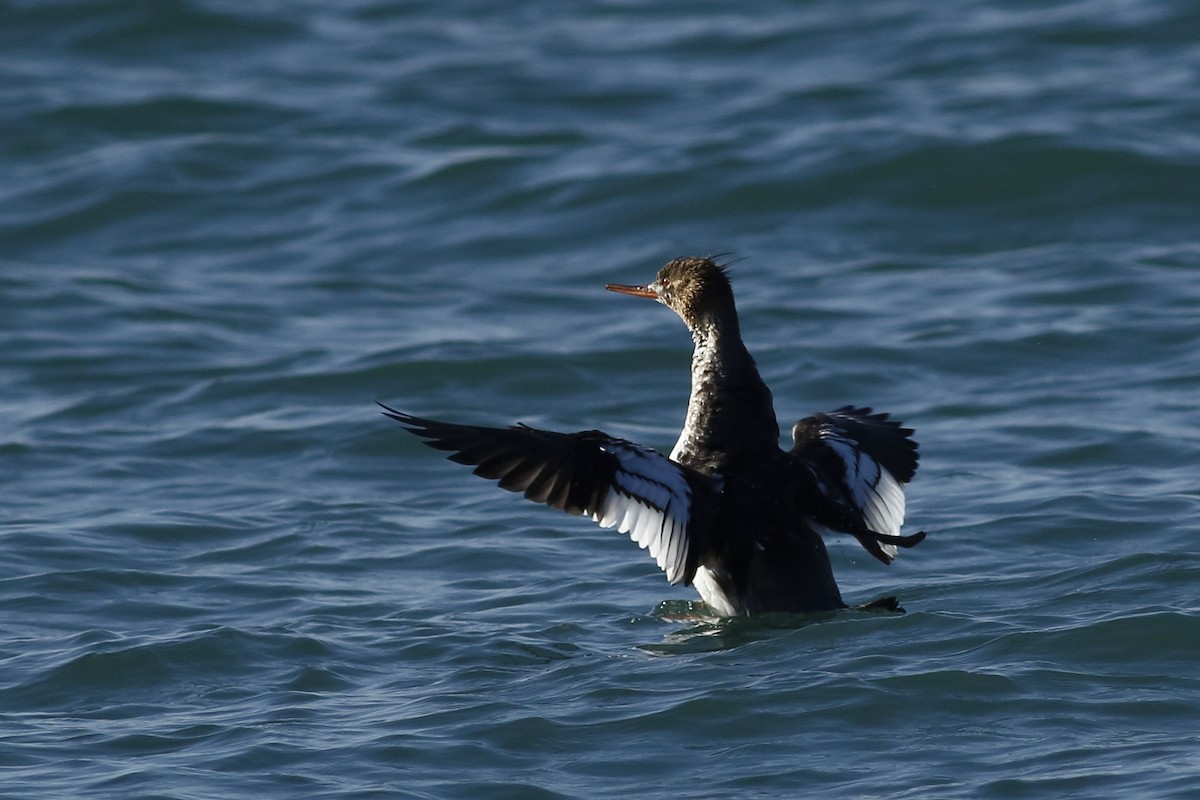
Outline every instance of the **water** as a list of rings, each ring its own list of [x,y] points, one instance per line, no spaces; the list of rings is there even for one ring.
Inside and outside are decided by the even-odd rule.
[[[719,3],[125,2],[9,2],[0,4],[0,479],[4,488],[0,593],[0,794],[11,797],[627,798],[790,797],[1200,797],[1199,554],[1197,549],[1200,357],[1200,16],[1189,2],[908,3],[767,2],[746,10]],[[602,291],[605,281],[641,282],[673,255],[731,252],[744,330],[784,421],[847,403],[873,404],[916,426],[923,453],[908,516],[930,539],[886,569],[850,541],[830,543],[835,570],[849,602],[899,594],[907,616],[847,613],[826,620],[687,621],[691,591],[670,586],[625,538],[502,493],[428,450],[377,413],[373,400],[457,421],[604,430],[665,449],[674,441],[685,403],[689,338],[669,311]]]

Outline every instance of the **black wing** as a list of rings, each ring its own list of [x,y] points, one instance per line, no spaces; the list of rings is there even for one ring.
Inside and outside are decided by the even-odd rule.
[[[386,415],[402,423],[411,432],[428,440],[428,446],[451,452],[450,460],[475,467],[474,474],[499,481],[499,487],[572,514],[588,516],[603,527],[615,527],[649,552],[672,584],[691,581],[697,562],[697,540],[711,523],[711,515],[695,513],[715,499],[720,489],[712,479],[674,462],[656,451],[594,430],[569,434],[539,430],[522,425],[506,428],[459,425],[417,417],[381,405]]]
[[[906,537],[899,534],[905,515],[904,485],[914,477],[918,463],[918,444],[910,438],[913,431],[882,413],[872,413],[871,409],[847,406],[828,413],[819,413],[801,420],[793,428],[794,446],[791,453],[806,464],[816,477],[820,493],[826,504],[818,504],[811,515],[817,522],[856,536],[865,548],[884,563],[890,563],[897,554],[897,547],[912,547],[925,537],[924,531]]]

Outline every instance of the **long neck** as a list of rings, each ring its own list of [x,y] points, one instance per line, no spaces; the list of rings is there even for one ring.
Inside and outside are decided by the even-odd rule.
[[[735,316],[721,320],[703,320],[692,326],[693,344],[691,394],[683,430],[671,454],[673,459],[706,472],[718,471],[731,460],[743,455],[753,457],[778,447],[779,430],[769,389],[762,380],[752,357],[743,344]]]

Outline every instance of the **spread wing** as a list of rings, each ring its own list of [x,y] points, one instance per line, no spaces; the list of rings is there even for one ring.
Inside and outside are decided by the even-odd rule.
[[[912,431],[882,413],[872,413],[871,409],[847,406],[828,413],[819,413],[801,420],[793,428],[794,447],[790,452],[808,467],[816,479],[821,502],[816,503],[810,514],[816,522],[855,536],[871,554],[885,563],[891,563],[900,547],[912,547],[925,537],[924,531],[905,537],[899,533],[905,517],[904,484],[913,479],[918,463],[917,443],[911,439]]]
[[[539,430],[522,425],[506,428],[459,425],[417,417],[381,405],[385,414],[403,424],[411,432],[426,439],[430,447],[451,452],[450,461],[475,466],[475,475],[499,481],[500,488],[524,494],[527,499],[577,515],[589,516],[603,528],[615,527],[649,552],[671,583],[690,582],[698,559],[698,541],[712,517],[698,512],[720,492],[714,480],[676,463],[656,451],[597,431],[562,433]]]

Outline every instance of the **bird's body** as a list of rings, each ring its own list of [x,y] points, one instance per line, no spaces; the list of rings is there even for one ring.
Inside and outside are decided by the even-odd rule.
[[[384,409],[435,448],[452,451],[451,460],[476,466],[476,474],[499,480],[501,487],[627,533],[656,559],[671,583],[692,584],[713,612],[722,616],[833,610],[845,605],[835,582],[821,531],[853,534],[874,556],[889,564],[899,548],[915,545],[925,534],[899,535],[905,511],[902,484],[911,480],[917,465],[917,447],[910,430],[869,409],[846,408],[802,419],[793,429],[794,448],[782,451],[771,394],[743,343],[731,289],[725,271],[709,259],[687,258],[670,261],[647,286],[608,285],[611,291],[655,299],[679,313],[693,335],[692,388],[683,430],[669,457],[596,430],[566,435],[519,426],[503,429],[447,424]]]

